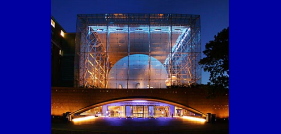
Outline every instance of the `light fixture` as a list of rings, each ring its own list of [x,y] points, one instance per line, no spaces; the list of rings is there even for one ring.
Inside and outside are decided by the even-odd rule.
[[[73,122],[82,121],[90,120],[95,118],[95,116],[86,116],[88,117],[76,118],[72,120]]]
[[[205,122],[207,120],[205,119],[195,117],[185,116],[184,116],[181,118],[187,119],[193,121]]]
[[[131,102],[146,102],[148,101],[142,100],[134,100]]]
[[[155,31],[161,31],[161,29],[155,29]]]

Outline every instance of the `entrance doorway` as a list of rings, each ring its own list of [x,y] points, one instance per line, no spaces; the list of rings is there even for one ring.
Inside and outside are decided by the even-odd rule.
[[[126,114],[125,116],[127,117],[142,118],[154,117],[155,115],[155,111],[154,113],[155,106],[139,105],[126,105],[125,108],[125,112],[126,110],[125,114]]]

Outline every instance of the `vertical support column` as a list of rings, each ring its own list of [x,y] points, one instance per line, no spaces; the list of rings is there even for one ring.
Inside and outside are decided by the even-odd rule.
[[[198,36],[201,36],[200,31],[201,31],[200,24],[200,16],[194,16],[193,21],[194,21],[193,24],[193,40],[194,44],[193,42],[194,48],[194,54],[195,62],[194,60],[195,66],[194,64],[195,76],[195,82],[199,84],[201,84],[201,71],[198,69],[200,68],[198,64],[198,62],[201,58],[201,38]]]
[[[127,15],[128,19],[128,63],[127,76],[127,88],[128,90],[129,82],[129,72],[130,66],[129,66],[130,52],[130,15],[129,17],[130,14]]]
[[[151,78],[151,42],[150,29],[150,13],[149,16],[149,30],[148,34],[149,46],[149,75],[148,73],[149,77],[149,83],[148,81],[149,88],[150,90],[151,84],[150,82]]]
[[[191,17],[190,26],[190,30],[191,40],[190,38],[191,42],[190,46],[191,52],[191,60],[192,58],[191,63],[191,67],[192,65],[191,69],[192,77],[191,79],[192,83],[196,84],[196,70],[195,66],[196,68],[195,63],[196,65],[195,60],[196,62],[195,58],[197,57],[195,57],[194,46],[193,48],[194,42],[193,40],[194,36],[194,22],[192,14]]]
[[[79,58],[78,63],[79,65],[77,69],[79,70],[79,73],[77,81],[78,81],[78,86],[85,86],[85,82],[86,70],[85,68],[86,64],[86,57],[85,53],[87,44],[87,39],[86,37],[88,33],[87,30],[87,26],[88,25],[84,24],[80,27],[76,29],[79,29],[79,32],[77,32],[78,35],[77,39],[79,52],[77,54],[78,58],[77,56],[78,60]],[[81,23],[80,21],[79,23]]]
[[[106,63],[105,70],[105,88],[107,88],[108,78],[109,63],[109,53],[108,55],[109,47],[110,44],[109,43],[109,38],[110,34],[109,29],[108,23],[109,25],[108,19],[109,21],[108,16],[106,16],[107,18],[107,29],[106,44],[106,56],[105,60],[106,58],[105,63]]]
[[[201,59],[201,20],[199,15],[198,18],[198,22],[199,20],[198,24],[199,22],[198,26],[197,24],[198,28],[199,39],[198,42],[199,40],[198,44],[199,46],[198,45],[199,50],[196,51],[199,52],[198,56],[199,54],[198,61]],[[200,68],[200,70],[198,69],[200,74],[199,75],[200,79],[199,84],[203,83],[202,82],[202,73],[201,68],[197,62],[198,68]],[[198,39],[198,36],[197,37]]]
[[[170,19],[169,17],[170,21],[170,25],[169,36],[170,52],[169,66],[170,70],[169,68],[170,73],[170,77],[171,81],[170,80],[171,87],[173,84],[172,74],[173,72],[173,68],[172,57],[173,59],[172,54],[172,14],[170,14]]]
[[[143,109],[142,114],[143,119],[144,117],[144,105],[142,107]]]
[[[83,38],[85,41],[83,45],[84,49],[83,53],[82,51],[84,57],[83,64],[83,77],[82,75],[83,79],[83,83],[82,81],[83,84],[83,87],[85,87],[85,83],[86,69],[85,70],[86,64],[86,49],[87,41],[87,37],[83,37]],[[85,30],[87,33],[86,29],[85,27]]]
[[[192,28],[192,16],[190,16],[189,21],[190,35],[189,34],[190,38],[190,42],[191,43],[187,44],[189,50],[190,48],[190,51],[188,55],[189,59],[189,64],[188,62],[189,66],[188,64],[189,70],[190,81],[189,85],[191,85],[193,82],[193,65],[192,50],[192,46],[191,48],[192,44],[192,30],[191,32]]]
[[[86,42],[84,51],[85,59],[84,57],[85,62],[84,60],[84,66],[85,72],[83,73],[85,73],[83,77],[84,77],[84,86],[87,86],[87,80],[88,66],[87,67],[89,58],[88,54],[89,40],[88,41],[87,36],[89,36],[90,32],[89,26],[88,28],[88,32],[87,30],[88,35],[85,36],[85,38]]]
[[[98,48],[94,47],[94,56],[93,54],[94,58],[94,62],[93,60],[94,64],[94,72],[93,70],[94,74],[94,80],[93,84],[96,88],[97,86],[96,80],[97,76],[96,78],[97,75],[96,68],[99,66],[97,61],[97,57],[98,53],[97,54],[97,49]],[[92,30],[91,35],[92,33],[95,38],[95,44],[93,45],[97,45],[97,41],[98,43],[96,36],[94,36],[94,30],[93,32]],[[88,55],[90,54],[89,50],[88,52]],[[87,56],[89,57],[91,56],[89,56]]]
[[[104,88],[106,88],[106,55],[107,57],[106,53],[105,55],[106,51],[105,49],[105,53],[103,54],[103,58],[102,59],[104,63],[103,64],[103,74],[104,72],[103,77],[104,77],[103,80]],[[106,46],[105,48],[106,49]]]
[[[182,87],[184,85],[183,82],[184,84],[183,80],[184,82],[184,77],[185,77],[182,72],[183,72],[183,68],[182,64],[184,61],[183,54],[185,49],[183,49],[183,47],[186,42],[184,41],[183,41],[181,46],[180,47],[179,59],[181,62],[179,64],[179,68],[178,72],[179,76],[179,83]],[[185,41],[185,38],[184,39]]]
[[[101,52],[99,52],[99,72],[98,73],[99,77],[98,75],[99,82],[98,80],[99,84],[98,87],[102,87],[101,78],[102,74],[101,76],[101,66],[102,68],[101,63]]]

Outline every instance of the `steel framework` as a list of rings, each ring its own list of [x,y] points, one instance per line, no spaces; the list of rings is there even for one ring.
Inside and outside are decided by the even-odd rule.
[[[155,86],[160,81],[165,81],[167,86],[186,86],[195,83],[201,83],[201,69],[198,64],[201,57],[200,19],[200,15],[176,14],[79,14],[77,18],[75,54],[75,87],[88,87],[111,88],[108,83],[111,79],[127,81],[127,85],[122,85],[122,88],[130,88],[131,81],[147,81],[148,83],[146,88],[159,87]],[[150,59],[153,57],[162,63],[162,65],[166,68],[167,74],[166,78],[152,79],[151,75],[157,75],[158,70],[153,70],[152,67],[155,62]],[[130,66],[129,57],[135,54],[141,54],[148,55],[149,59],[142,59],[141,56],[134,66]],[[133,69],[147,73],[147,77],[135,79],[131,76],[135,74],[129,71],[129,68]],[[118,75],[119,76],[109,78],[109,71],[116,72],[121,71],[122,69],[126,72]],[[113,67],[119,60],[125,57],[128,57],[128,61],[121,65]],[[143,69],[138,66],[139,62],[147,62],[148,68]],[[118,85],[116,88],[120,88]]]

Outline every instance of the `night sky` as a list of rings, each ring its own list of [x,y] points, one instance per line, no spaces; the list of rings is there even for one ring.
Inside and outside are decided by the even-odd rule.
[[[211,40],[213,40],[215,35],[223,29],[229,27],[229,0],[51,0],[51,13],[53,16],[67,32],[76,32],[76,20],[77,14],[88,14],[111,13],[167,13],[190,14],[195,14],[201,16],[201,39],[202,51],[205,49],[205,44]],[[205,84],[209,81],[209,73],[202,71],[202,83]],[[205,55],[202,52],[202,57]]]

